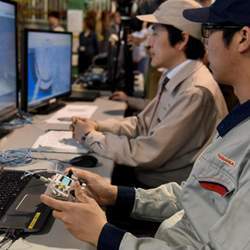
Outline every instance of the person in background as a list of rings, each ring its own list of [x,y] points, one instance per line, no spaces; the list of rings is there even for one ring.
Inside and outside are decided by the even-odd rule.
[[[120,90],[115,91],[110,98],[111,100],[120,101],[126,102],[128,107],[126,111],[126,115],[133,115],[138,113],[142,111],[147,105],[153,99],[157,93],[158,85],[162,72],[158,71],[158,69],[152,66],[150,62],[150,56],[147,44],[147,38],[150,32],[150,28],[148,26],[147,31],[144,26],[143,33],[140,32],[140,36],[132,34],[128,35],[128,43],[135,47],[139,51],[138,55],[141,56],[137,59],[138,63],[141,59],[141,64],[140,69],[142,65],[144,69],[142,72],[144,73],[144,94],[143,98],[138,97],[134,96],[128,96],[124,91]],[[137,14],[142,15],[154,12],[164,0],[150,1],[144,1],[139,0],[138,3],[139,8]],[[143,25],[147,24],[144,21]],[[143,51],[143,54],[139,53]]]
[[[118,101],[122,101],[127,103],[127,113],[132,113],[132,114],[141,112],[150,102],[155,96],[157,94],[158,84],[159,81],[162,73],[162,69],[157,69],[152,66],[151,67],[150,58],[150,52],[148,44],[147,46],[147,41],[150,36],[151,29],[149,27],[147,31],[147,32],[143,38],[136,37],[131,34],[128,38],[128,42],[134,46],[144,46],[147,54],[147,56],[149,63],[148,68],[146,73],[145,71],[144,79],[145,83],[144,84],[144,89],[145,97],[143,98],[132,96],[128,96],[124,91],[118,90],[113,93],[110,98],[111,100]],[[145,56],[144,59],[146,58]]]
[[[52,12],[49,12],[48,16],[48,20],[49,26],[52,31],[62,32],[66,30],[61,26],[60,21],[60,16],[59,12],[55,11],[50,11]]]
[[[224,118],[217,128],[217,133],[213,141],[205,150],[196,161],[193,169],[186,183],[180,186],[175,183],[165,184],[155,189],[147,190],[112,186],[100,176],[86,171],[72,170],[76,175],[84,180],[87,185],[84,191],[76,187],[76,195],[79,202],[59,201],[44,195],[41,198],[44,203],[54,209],[53,216],[64,223],[66,228],[77,238],[97,246],[97,250],[219,250],[250,250],[249,232],[250,224],[249,216],[250,206],[250,157],[250,76],[249,72],[250,64],[250,0],[217,0],[210,8],[191,9],[184,11],[184,16],[192,21],[203,23],[203,35],[207,42],[208,55],[211,68],[217,81],[233,86],[234,90],[240,101],[240,105]],[[104,213],[100,206],[111,206],[121,214],[128,215],[144,220],[157,221],[162,222],[154,237],[137,237],[108,223]]]
[[[122,22],[121,19],[121,15],[119,11],[117,11],[111,15],[111,33],[115,34],[119,35],[118,34],[120,30],[121,22]]]
[[[100,44],[100,52],[107,53],[108,53],[109,45],[109,38],[111,34],[111,13],[108,11],[102,11],[100,21],[100,28],[101,26],[100,32],[101,40],[99,44]]]
[[[81,118],[74,118],[72,126],[73,130],[73,136],[79,143],[85,143],[93,152],[111,159],[117,164],[113,171],[112,180],[113,184],[147,187],[155,187],[170,181],[181,182],[187,178],[193,166],[194,161],[207,144],[211,140],[217,124],[227,113],[227,108],[220,89],[209,71],[200,60],[204,55],[205,51],[201,40],[201,25],[191,23],[183,18],[182,12],[185,7],[201,7],[195,0],[168,0],[163,3],[152,15],[138,16],[141,20],[153,23],[153,33],[149,40],[150,52],[152,58],[151,62],[152,66],[166,68],[159,83],[159,89],[157,95],[139,115],[130,117],[120,120],[114,119],[96,122],[92,120]]]
[[[84,73],[89,67],[92,63],[93,58],[98,54],[99,50],[98,42],[97,37],[95,30],[95,15],[91,12],[89,12],[84,19],[84,28],[83,32],[80,33],[79,39],[78,60],[78,65],[79,73]]]
[[[135,70],[139,72],[144,75],[145,74],[147,70],[148,60],[149,59],[146,47],[146,42],[148,34],[147,22],[146,24],[145,21],[142,25],[141,30],[137,31],[135,31],[131,34],[128,37],[128,43],[132,45],[133,47],[132,46],[133,54],[132,52],[133,61],[135,65]]]

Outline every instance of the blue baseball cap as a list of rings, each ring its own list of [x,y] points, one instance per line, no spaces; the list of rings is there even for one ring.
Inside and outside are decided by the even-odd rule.
[[[183,14],[185,18],[193,22],[206,23],[230,25],[230,24],[243,25],[250,26],[250,0],[217,0],[209,7],[194,9],[188,9],[184,10]]]

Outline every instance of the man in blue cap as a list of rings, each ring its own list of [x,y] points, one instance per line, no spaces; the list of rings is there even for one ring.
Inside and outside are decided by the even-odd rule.
[[[73,234],[78,238],[96,245],[98,249],[143,250],[192,250],[196,249],[211,250],[245,250],[250,249],[250,239],[249,234],[250,222],[249,218],[250,204],[250,83],[250,0],[217,0],[211,7],[184,11],[184,16],[190,20],[203,23],[203,35],[206,40],[211,68],[217,80],[232,86],[240,101],[240,105],[235,108],[217,127],[217,135],[213,141],[196,161],[195,165],[187,181],[182,187],[173,182],[154,189],[148,190],[116,187],[109,184],[99,176],[85,171],[74,170],[77,175],[86,180],[87,186],[84,192],[77,188],[76,193],[82,204],[57,201],[48,197],[42,196],[42,201],[55,209],[54,216],[62,220]],[[101,209],[97,206],[97,202],[101,205],[112,205],[122,213],[131,215],[140,219],[162,222],[154,238],[138,238],[107,223],[105,216]],[[80,216],[83,223],[78,222]],[[87,221],[92,222],[90,227]],[[71,212],[76,217],[70,216]]]

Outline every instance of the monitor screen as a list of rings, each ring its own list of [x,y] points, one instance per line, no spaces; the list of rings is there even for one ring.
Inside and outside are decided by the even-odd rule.
[[[71,75],[72,53],[72,34],[68,33],[33,30],[26,30],[26,47],[25,54],[26,60],[26,73],[25,87],[27,90],[26,100],[27,99],[28,108],[37,106],[51,99],[68,94],[71,90]]]
[[[16,112],[17,98],[17,65],[16,26],[16,5],[13,3],[2,1],[0,0],[0,121],[7,119],[11,116]]]

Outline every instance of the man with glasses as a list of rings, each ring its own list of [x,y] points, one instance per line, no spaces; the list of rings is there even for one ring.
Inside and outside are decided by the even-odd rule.
[[[216,31],[223,30],[229,30],[233,31],[233,33],[239,30],[241,30],[242,26],[237,25],[233,25],[229,24],[226,26],[216,24],[212,24],[208,23],[207,24],[203,24],[202,27],[202,36],[204,39],[208,39],[211,34]]]
[[[42,197],[43,202],[56,209],[55,217],[62,219],[72,233],[78,238],[92,243],[98,246],[98,250],[105,249],[136,250],[196,250],[250,250],[249,230],[250,226],[249,214],[250,209],[250,89],[250,0],[217,0],[210,8],[191,9],[184,11],[184,16],[193,21],[204,23],[204,34],[207,40],[208,55],[211,68],[217,80],[232,86],[240,101],[240,105],[235,108],[217,127],[218,133],[212,142],[196,161],[195,165],[187,181],[182,187],[174,183],[167,184],[151,190],[125,188],[112,186],[99,176],[85,171],[74,170],[77,175],[86,181],[87,185],[84,193],[77,188],[77,196],[83,203],[77,207],[73,202],[69,205],[65,202],[57,201],[47,197]],[[95,200],[101,205],[112,205],[122,213],[131,215],[144,220],[158,221],[162,222],[154,238],[138,238],[107,223],[102,211],[96,204]],[[84,232],[85,219],[96,222],[91,232]],[[75,211],[81,214],[82,223],[78,224],[76,220],[68,217],[70,212],[74,213]]]

